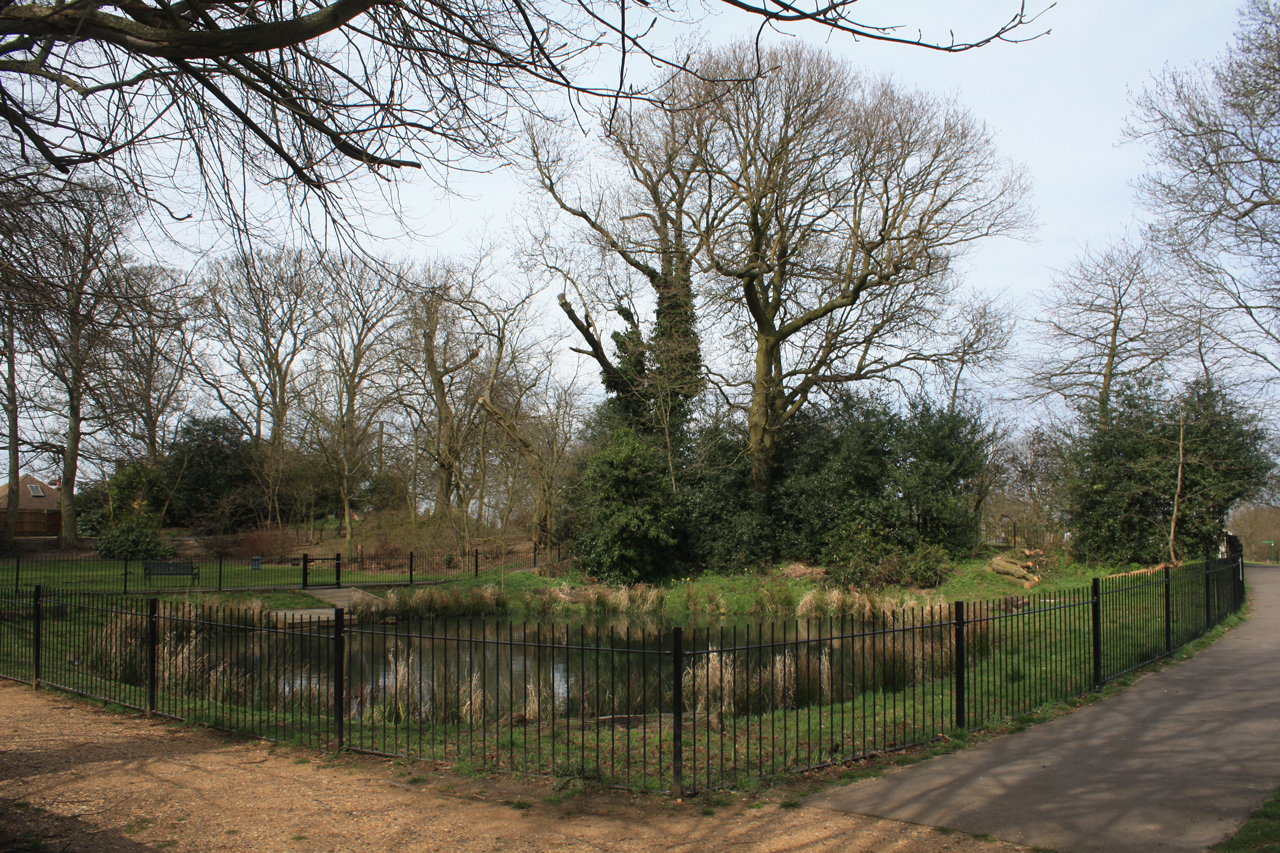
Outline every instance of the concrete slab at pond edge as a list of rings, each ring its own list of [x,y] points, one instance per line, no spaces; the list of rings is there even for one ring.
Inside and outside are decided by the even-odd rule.
[[[305,608],[272,610],[273,621],[280,623],[305,620],[315,625],[332,625],[337,607],[349,611],[356,603],[377,608],[385,607],[385,600],[357,588],[336,588],[334,589],[310,589],[306,590],[310,595],[332,604],[330,608]]]

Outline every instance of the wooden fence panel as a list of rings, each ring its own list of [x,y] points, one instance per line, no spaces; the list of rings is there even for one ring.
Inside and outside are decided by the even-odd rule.
[[[37,537],[56,536],[60,533],[61,521],[61,513],[56,510],[19,510],[17,514],[16,537]]]

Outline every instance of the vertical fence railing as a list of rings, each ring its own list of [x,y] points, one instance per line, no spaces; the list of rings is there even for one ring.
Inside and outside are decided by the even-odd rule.
[[[672,628],[672,650],[671,654],[672,680],[671,706],[672,712],[672,794],[676,797],[684,797],[683,758],[684,708],[684,693],[683,689],[684,669],[683,629],[680,625]]]
[[[1083,589],[861,615],[844,615],[759,626],[637,631],[606,626],[497,625],[473,619],[424,624],[359,622],[337,608],[331,618],[298,619],[176,602],[35,587],[0,593],[0,677],[63,689],[156,714],[313,746],[425,758],[524,772],[587,776],[613,786],[669,790],[677,795],[925,743],[952,728],[972,729],[1084,692],[1173,652],[1220,623],[1244,603],[1243,568],[1238,558],[1191,567],[1098,579]]]
[[[531,554],[508,554],[504,547],[485,549],[476,547],[465,550],[445,549],[424,553],[392,551],[386,554],[358,555],[350,560],[341,553],[322,557],[311,553],[234,556],[223,554],[175,557],[163,560],[120,560],[95,557],[64,557],[52,555],[17,554],[0,556],[0,589],[28,590],[40,583],[45,589],[142,595],[207,591],[299,589],[357,586],[386,587],[445,582],[465,576],[479,577],[486,571],[497,573],[530,568]],[[171,567],[168,571],[152,572],[147,566],[158,562]]]
[[[966,681],[967,663],[965,603],[961,600],[953,603],[954,635],[953,645],[954,649],[954,680],[955,726],[959,729],[967,729]]]

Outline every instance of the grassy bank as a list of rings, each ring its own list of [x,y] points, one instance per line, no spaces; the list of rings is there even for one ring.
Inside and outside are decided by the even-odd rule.
[[[1063,560],[1050,562],[1039,584],[1030,592],[985,568],[995,550],[957,564],[944,583],[935,589],[886,588],[875,590],[842,589],[831,582],[821,568],[790,566],[729,575],[708,573],[668,579],[660,583],[618,588],[602,586],[564,564],[545,574],[529,570],[486,569],[451,580],[448,584],[380,590],[371,586],[366,589],[390,602],[389,615],[406,618],[433,616],[503,616],[571,621],[596,619],[616,614],[649,615],[671,622],[697,622],[722,618],[788,619],[851,615],[958,601],[994,601],[1013,595],[1049,593],[1088,586],[1092,577],[1105,577],[1129,567],[1081,565]]]

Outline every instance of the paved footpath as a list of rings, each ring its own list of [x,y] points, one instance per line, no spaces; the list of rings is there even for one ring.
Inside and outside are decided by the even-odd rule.
[[[1233,833],[1280,782],[1280,568],[1251,565],[1245,570],[1253,591],[1253,613],[1245,623],[1194,658],[1149,675],[1124,692],[1053,721],[808,799],[806,805],[992,836],[1001,840],[1068,853],[1200,853]]]

